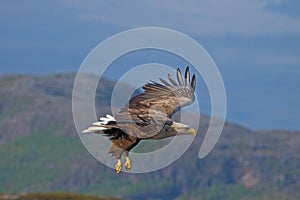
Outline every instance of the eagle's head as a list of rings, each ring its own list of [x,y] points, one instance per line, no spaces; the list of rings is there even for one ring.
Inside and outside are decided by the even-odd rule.
[[[163,128],[162,128],[159,133],[161,139],[162,138],[178,135],[182,135],[191,134],[195,136],[196,136],[197,131],[193,128],[192,128],[185,124],[176,122],[170,120],[165,123]]]

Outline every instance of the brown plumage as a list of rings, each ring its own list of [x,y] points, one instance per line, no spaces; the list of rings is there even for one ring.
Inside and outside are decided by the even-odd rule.
[[[82,132],[84,133],[93,132],[107,135],[113,144],[108,152],[114,155],[118,160],[116,167],[117,174],[121,171],[121,157],[124,152],[126,159],[125,167],[129,170],[131,166],[130,160],[127,153],[142,140],[147,139],[160,139],[181,134],[196,134],[196,131],[188,126],[171,120],[172,115],[178,110],[184,106],[191,104],[195,100],[194,92],[196,84],[196,80],[195,75],[192,76],[192,80],[190,80],[190,74],[188,66],[185,71],[185,79],[183,80],[180,69],[177,69],[177,82],[169,73],[168,76],[169,82],[163,79],[160,79],[162,84],[152,81],[144,85],[144,92],[135,96],[113,117],[109,115],[105,117],[100,118],[100,121],[94,123],[87,129]]]

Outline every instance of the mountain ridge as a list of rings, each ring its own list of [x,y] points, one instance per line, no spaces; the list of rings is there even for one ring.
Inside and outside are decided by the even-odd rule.
[[[10,193],[29,192],[66,191],[103,196],[103,195],[114,196],[131,199],[139,199],[144,196],[148,199],[196,199],[200,194],[206,199],[212,199],[222,194],[223,199],[265,197],[270,199],[275,192],[279,197],[299,198],[300,178],[300,156],[298,156],[300,140],[298,131],[271,130],[267,131],[255,131],[233,123],[226,122],[221,137],[212,152],[203,159],[198,159],[198,152],[209,122],[209,116],[201,115],[200,124],[200,131],[193,143],[184,155],[171,165],[161,170],[145,174],[124,174],[116,175],[113,169],[108,168],[97,161],[86,151],[79,139],[73,122],[71,104],[72,90],[75,74],[57,74],[46,76],[0,76],[0,155],[1,159],[0,166],[0,192]],[[96,94],[97,114],[105,114],[110,111],[109,107],[111,92],[115,83],[106,79],[102,79]],[[138,148],[144,148],[150,144],[142,143]],[[125,92],[119,96],[126,96]]]

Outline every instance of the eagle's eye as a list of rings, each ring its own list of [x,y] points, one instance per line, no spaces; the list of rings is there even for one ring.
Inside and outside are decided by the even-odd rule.
[[[166,121],[161,131],[167,132],[169,128],[173,123],[171,120],[167,120],[169,121]]]
[[[171,126],[173,123],[173,121],[169,120],[165,122],[165,126]]]

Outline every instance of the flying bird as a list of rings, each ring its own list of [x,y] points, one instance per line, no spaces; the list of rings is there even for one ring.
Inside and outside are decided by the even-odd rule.
[[[109,153],[116,157],[117,161],[115,169],[118,174],[122,169],[121,157],[124,155],[126,160],[124,165],[129,172],[131,168],[131,161],[129,155],[129,151],[137,145],[142,140],[148,140],[150,139],[157,140],[177,135],[189,134],[196,135],[196,130],[182,123],[176,122],[171,119],[174,113],[183,107],[192,104],[196,98],[194,94],[196,83],[196,78],[194,74],[190,81],[190,74],[189,67],[186,67],[184,79],[179,68],[177,70],[177,82],[169,73],[168,76],[169,82],[161,78],[160,79],[161,83],[151,81],[143,86],[144,92],[131,98],[127,104],[114,116],[108,114],[104,117],[100,117],[99,121],[95,122],[85,130],[83,130],[83,133],[91,133],[102,134],[108,137],[112,142]]]

